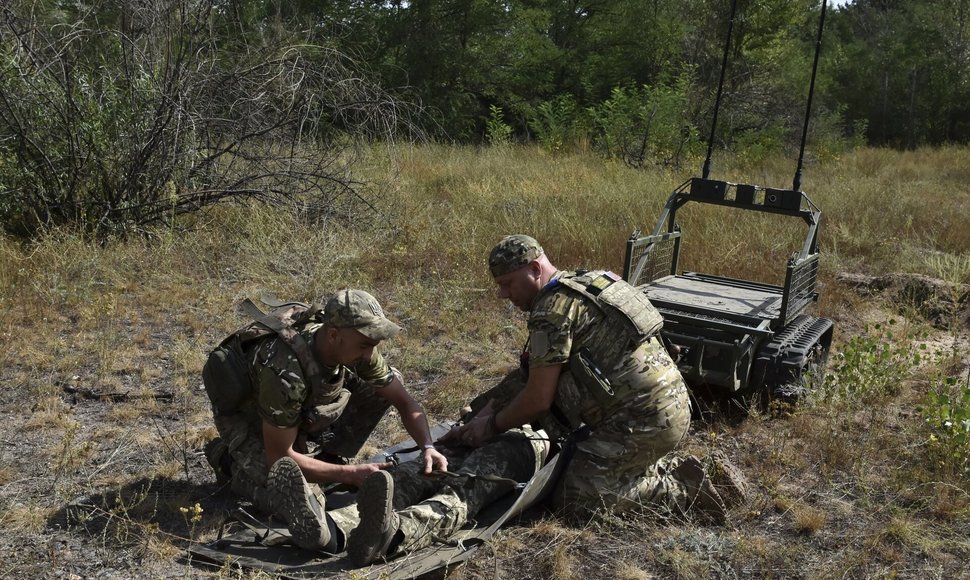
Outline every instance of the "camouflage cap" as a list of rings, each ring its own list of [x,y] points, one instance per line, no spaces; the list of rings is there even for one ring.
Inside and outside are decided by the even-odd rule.
[[[542,256],[544,252],[538,241],[528,235],[516,234],[504,237],[491,251],[488,258],[489,268],[493,277],[497,277],[517,270]]]
[[[377,300],[370,294],[362,290],[349,289],[340,291],[325,304],[323,319],[326,325],[336,328],[352,328],[374,340],[383,340],[391,338],[398,334],[402,328],[385,317],[383,310]]]

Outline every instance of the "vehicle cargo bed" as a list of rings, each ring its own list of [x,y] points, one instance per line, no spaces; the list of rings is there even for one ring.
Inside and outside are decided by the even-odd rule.
[[[783,294],[783,287],[703,274],[687,272],[680,275],[671,275],[656,280],[640,288],[656,307],[663,311],[706,319],[712,315],[719,319],[726,319],[756,331],[768,328],[769,324],[780,317]]]

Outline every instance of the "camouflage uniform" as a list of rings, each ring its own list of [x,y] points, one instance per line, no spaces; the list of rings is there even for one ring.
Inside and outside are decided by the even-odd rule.
[[[312,388],[298,357],[290,346],[278,336],[272,335],[251,345],[244,353],[252,391],[233,412],[227,413],[213,404],[214,421],[220,436],[206,447],[207,456],[219,475],[228,478],[232,491],[250,500],[261,510],[270,513],[277,512],[274,500],[277,493],[269,489],[262,434],[263,421],[280,428],[299,427],[299,434],[294,447],[296,451],[326,460],[355,457],[391,405],[378,390],[391,383],[400,373],[388,365],[376,349],[371,360],[352,369],[344,366],[328,367],[322,364],[312,348],[314,360],[319,366],[321,380],[317,389]],[[321,321],[311,321],[297,329],[303,340],[313,346],[316,333],[325,325]],[[347,534],[356,524],[352,518],[342,530]],[[318,486],[311,484],[314,493],[321,494]]]
[[[389,470],[394,482],[393,507],[399,519],[399,533],[402,539],[387,556],[391,557],[402,552],[411,552],[429,545],[436,540],[449,537],[459,530],[482,509],[512,490],[511,482],[460,478],[430,478],[422,475],[423,466],[419,459],[403,463]],[[456,448],[448,455],[450,472],[480,476],[496,476],[519,482],[527,482],[539,470],[545,459],[545,442],[548,438],[528,428],[507,431],[478,448]],[[343,509],[329,513],[342,529],[352,522]]]
[[[622,511],[640,504],[662,504],[675,509],[686,509],[690,493],[673,475],[666,455],[677,446],[687,433],[690,421],[689,397],[681,375],[656,336],[638,344],[630,344],[589,299],[560,282],[571,279],[584,283],[601,275],[597,272],[580,275],[568,272],[556,276],[536,300],[529,321],[528,363],[530,368],[565,364],[553,402],[560,420],[573,430],[584,423],[590,430],[589,437],[577,439],[569,465],[552,499],[559,506],[580,516],[599,506]],[[588,353],[594,369],[599,369],[606,387],[576,378],[581,371],[575,361],[580,352]]]
[[[642,506],[682,515],[697,498],[705,476],[696,459],[669,455],[685,436],[690,424],[690,406],[687,388],[677,368],[656,335],[663,320],[643,294],[609,271],[557,272],[534,299],[528,323],[529,337],[523,353],[523,369],[563,365],[551,410],[537,421],[553,436],[576,432],[571,438],[572,456],[553,496],[554,504],[572,516],[585,517],[600,507],[619,512]],[[518,269],[543,255],[542,247],[527,235],[505,237],[493,250],[488,261],[495,278]],[[506,404],[525,384],[525,374],[513,373],[495,389],[476,399],[473,410],[493,397]]]

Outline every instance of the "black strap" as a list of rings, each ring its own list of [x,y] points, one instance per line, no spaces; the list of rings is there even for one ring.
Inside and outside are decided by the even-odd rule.
[[[483,481],[497,483],[502,483],[511,485],[514,490],[525,486],[525,482],[519,482],[513,479],[490,474],[478,474],[459,472],[452,472],[444,470],[434,470],[429,477],[436,478],[465,479],[464,485],[467,487],[472,485],[476,481]]]

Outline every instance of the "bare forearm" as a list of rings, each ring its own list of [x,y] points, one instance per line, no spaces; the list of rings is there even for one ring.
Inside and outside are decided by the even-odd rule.
[[[421,407],[416,404],[401,412],[402,422],[407,432],[419,446],[429,445],[433,443],[428,421],[425,413]]]
[[[494,415],[492,427],[497,433],[532,422],[537,419],[550,409],[553,401],[561,369],[560,365],[536,368],[532,370],[526,387],[516,395],[509,405]]]
[[[548,410],[548,406],[538,397],[526,390],[518,394],[508,406],[496,413],[493,422],[495,429],[499,432],[518,427],[535,420]]]
[[[365,477],[374,471],[388,467],[389,463],[344,465],[320,461],[295,450],[293,445],[298,435],[297,427],[279,428],[263,422],[263,430],[264,454],[267,469],[271,468],[274,463],[283,457],[289,457],[296,462],[308,482],[321,484],[334,482],[343,483],[359,486]]]
[[[375,470],[365,464],[345,465],[331,463],[319,460],[293,451],[289,455],[299,465],[307,481],[311,483],[323,484],[332,483],[341,483],[359,485],[361,477],[361,472],[369,473]]]

